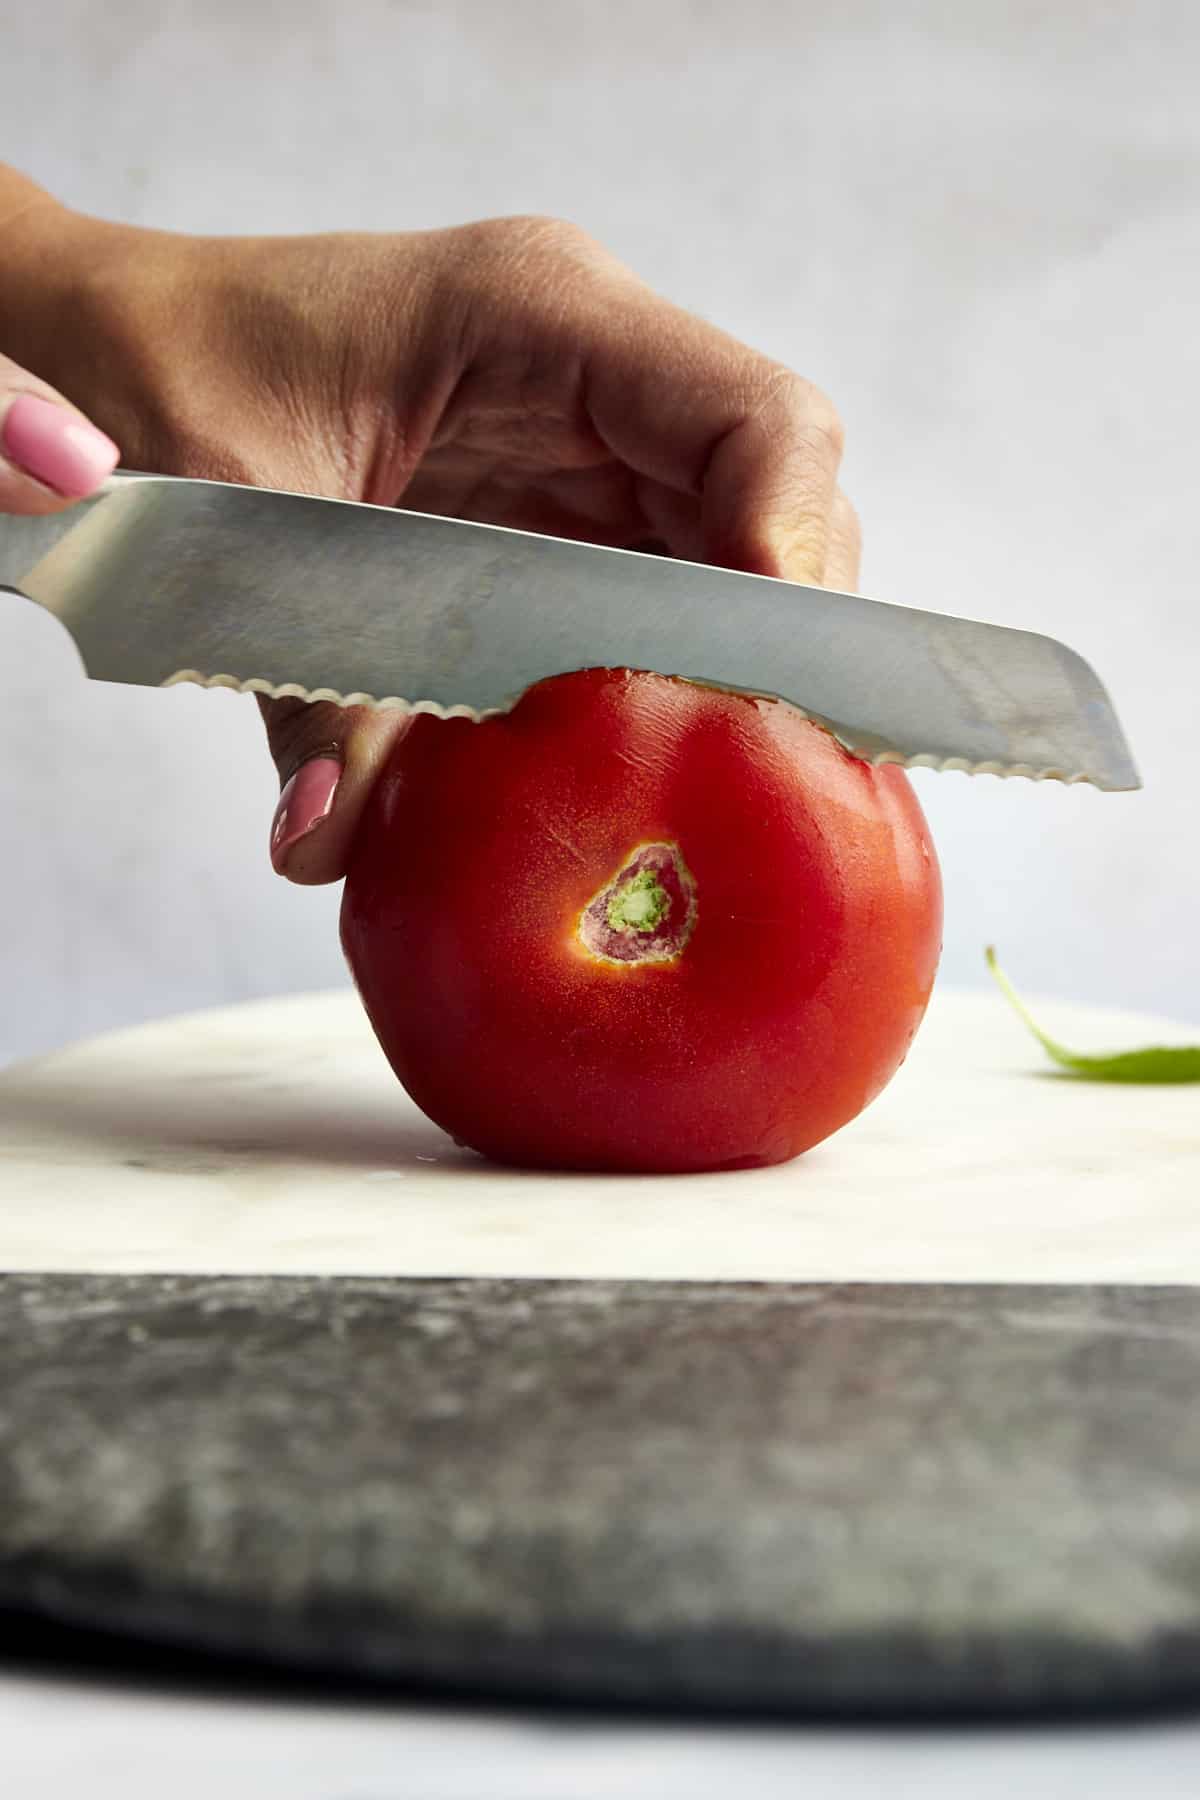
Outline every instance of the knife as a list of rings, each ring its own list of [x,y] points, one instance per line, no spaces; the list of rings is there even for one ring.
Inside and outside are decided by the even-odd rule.
[[[121,472],[90,500],[52,518],[0,518],[0,583],[42,605],[66,626],[91,678],[156,687],[186,682],[350,704],[374,703],[476,718],[509,707],[532,682],[557,673],[596,665],[645,669],[792,701],[866,760],[1133,789],[1141,783],[1109,696],[1086,661],[1047,636],[724,569],[412,512],[228,484]]]

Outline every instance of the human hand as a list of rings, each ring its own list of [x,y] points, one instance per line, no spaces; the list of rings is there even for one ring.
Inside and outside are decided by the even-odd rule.
[[[118,447],[44,382],[0,354],[0,514],[43,515],[62,510],[95,491],[116,466]]]
[[[189,239],[68,219],[85,241],[88,278],[75,297],[82,316],[70,340],[88,347],[86,364],[58,339],[42,346],[62,387],[118,435],[131,467],[370,501],[626,546],[652,539],[677,556],[849,589],[857,583],[858,522],[837,485],[842,431],[829,401],[803,378],[659,297],[580,230],[551,219],[506,219],[430,233],[267,239]],[[278,870],[299,883],[329,882],[344,873],[361,807],[404,721],[397,713],[286,700],[262,703],[271,750],[284,788],[272,832],[272,858]],[[33,222],[42,233],[64,226],[43,214]]]

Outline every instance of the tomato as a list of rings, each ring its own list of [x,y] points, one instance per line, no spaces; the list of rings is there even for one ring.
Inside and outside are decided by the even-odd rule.
[[[868,766],[792,706],[629,670],[589,670],[540,682],[508,713],[479,723],[418,716],[397,745],[368,803],[343,897],[342,942],[372,1024],[399,1079],[420,1108],[457,1139],[495,1160],[532,1167],[668,1172],[740,1168],[778,1163],[817,1143],[858,1114],[899,1067],[925,1011],[941,947],[941,883],[933,846],[914,792],[900,768]]]

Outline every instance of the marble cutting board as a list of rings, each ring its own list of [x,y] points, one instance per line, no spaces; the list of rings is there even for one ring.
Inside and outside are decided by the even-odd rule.
[[[490,1276],[708,1280],[1200,1282],[1200,1087],[1114,1087],[1060,1079],[997,994],[938,994],[906,1065],[867,1113],[826,1144],[780,1169],[683,1178],[613,1178],[512,1173],[458,1150],[409,1104],[390,1072],[351,992],[268,1000],[121,1031],[0,1073],[0,1270]],[[1124,1047],[1190,1033],[1160,1020],[1045,1005],[1047,1023],[1080,1048]]]
[[[1016,1709],[1200,1697],[1200,1090],[1091,1088],[1041,1073],[1035,1048],[993,996],[941,995],[908,1065],[875,1108],[831,1143],[783,1170],[670,1180],[531,1176],[496,1170],[457,1150],[404,1102],[348,993],[268,1002],[124,1031],[0,1075],[0,1540],[0,1608],[11,1632],[39,1619],[427,1685],[605,1700],[798,1710]],[[1162,1023],[1055,1008],[1050,1021],[1068,1039],[1101,1049],[1172,1035]]]

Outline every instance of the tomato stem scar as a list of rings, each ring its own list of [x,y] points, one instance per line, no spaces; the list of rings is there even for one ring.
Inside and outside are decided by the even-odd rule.
[[[639,845],[616,874],[593,896],[578,918],[578,935],[585,949],[599,960],[620,964],[673,961],[681,955],[694,929],[697,908],[696,883],[675,844],[659,842]]]
[[[651,868],[645,866],[632,879],[621,886],[609,901],[606,914],[608,925],[614,930],[632,930],[648,933],[654,931],[671,909],[671,898]]]

